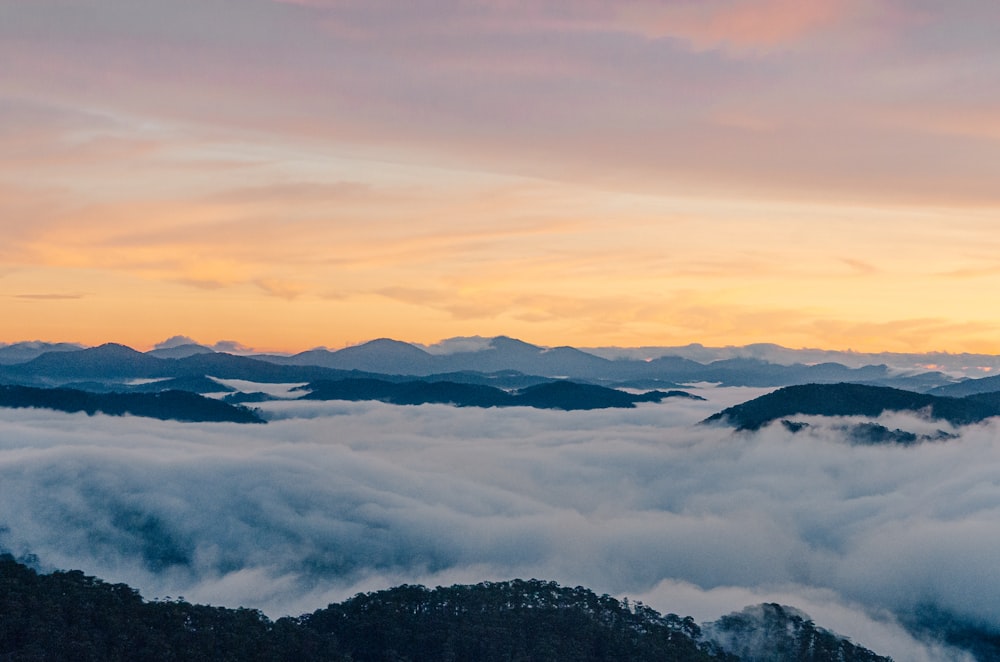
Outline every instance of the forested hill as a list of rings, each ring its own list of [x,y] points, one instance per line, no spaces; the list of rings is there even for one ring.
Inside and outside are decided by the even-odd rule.
[[[656,390],[638,394],[596,385],[559,380],[533,385],[511,392],[483,384],[458,383],[450,381],[428,381],[420,380],[397,382],[368,378],[364,379],[326,380],[312,382],[300,389],[309,392],[301,399],[316,400],[350,400],[354,401],[375,400],[401,405],[415,405],[433,403],[442,403],[465,407],[507,407],[520,406],[546,409],[585,410],[608,408],[631,408],[641,402],[659,402],[666,398],[679,397],[701,400],[704,399],[683,391],[673,390],[665,392]]]
[[[129,415],[188,422],[216,422],[261,423],[265,422],[256,413],[248,409],[186,391],[170,390],[154,393],[98,393],[66,388],[42,388],[8,385],[0,385],[0,407],[17,408],[43,408],[71,413],[84,412],[90,415],[101,413],[116,416]]]
[[[39,574],[7,555],[0,555],[0,660],[15,662],[42,660],[57,662],[177,661],[344,662],[474,660],[481,662],[548,662],[649,661],[699,662],[740,660],[704,636],[700,627],[690,618],[666,615],[581,588],[565,588],[550,582],[524,580],[432,589],[411,585],[359,596],[304,616],[271,621],[258,611],[193,605],[183,601],[145,602],[137,592],[124,584],[108,584],[78,571]],[[752,629],[747,619],[713,625],[728,646],[753,639],[752,653],[774,662],[890,662],[885,658],[813,626],[791,609],[789,618],[771,609],[765,632]]]
[[[833,384],[806,384],[785,387],[741,404],[726,409],[706,419],[704,423],[722,423],[732,425],[741,430],[756,430],[776,420],[795,415],[846,416],[861,416],[876,417],[886,411],[904,411],[925,413],[929,418],[947,421],[956,425],[976,423],[1000,414],[1000,399],[991,399],[988,394],[959,398],[936,396],[893,388],[847,383]]]

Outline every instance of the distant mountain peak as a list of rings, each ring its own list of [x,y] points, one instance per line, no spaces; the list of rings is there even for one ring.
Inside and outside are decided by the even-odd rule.
[[[216,351],[211,348],[200,344],[193,343],[187,344],[174,345],[167,347],[158,347],[146,352],[147,355],[165,359],[170,358],[177,359],[200,354],[214,353]]]
[[[336,353],[345,353],[349,354],[362,352],[369,353],[379,352],[380,353],[392,352],[397,354],[402,353],[415,356],[427,354],[424,350],[410,343],[389,338],[378,338],[366,342],[359,345],[355,345],[341,349]]]
[[[129,355],[134,354],[142,354],[142,353],[126,345],[113,342],[108,342],[94,347],[82,350],[81,351],[96,355],[97,354]]]
[[[80,349],[85,349],[84,345],[77,343],[55,342],[50,342],[38,340],[32,340],[30,341],[20,341],[12,343],[6,343],[0,342],[0,348],[5,350],[15,348],[30,350],[41,350],[53,347],[60,347]]]
[[[490,343],[491,348],[499,350],[510,350],[514,349],[540,351],[544,348],[528,343],[524,341],[507,336],[501,335],[493,338]]]
[[[45,353],[52,352],[74,352],[84,349],[83,345],[76,343],[52,343],[41,341],[23,341],[10,344],[0,344],[0,365],[7,365],[27,362]]]
[[[352,347],[370,347],[374,348],[397,347],[404,347],[419,349],[414,345],[410,343],[386,337],[380,337]]]

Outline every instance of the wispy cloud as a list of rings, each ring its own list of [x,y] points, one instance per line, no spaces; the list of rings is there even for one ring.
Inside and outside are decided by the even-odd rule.
[[[266,278],[255,279],[254,284],[267,293],[267,294],[288,300],[292,300],[305,293],[306,287],[303,283],[292,280],[270,278]]]
[[[33,293],[29,294],[16,294],[11,296],[18,299],[46,301],[71,300],[81,299],[84,298],[85,294],[75,293]]]
[[[625,26],[652,37],[673,37],[688,41],[693,47],[701,50],[719,48],[740,52],[766,51],[795,46],[807,39],[837,26],[858,15],[863,6],[853,0],[824,0],[802,4],[793,0],[712,0],[708,2],[629,2],[619,6]]]

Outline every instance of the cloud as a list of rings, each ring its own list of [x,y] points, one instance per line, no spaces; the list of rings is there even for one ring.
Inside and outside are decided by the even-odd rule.
[[[793,436],[778,425],[746,436],[694,424],[720,408],[759,394],[759,389],[709,389],[710,402],[670,402],[627,410],[567,413],[526,409],[457,409],[445,406],[396,407],[377,403],[266,403],[269,426],[203,425],[0,409],[0,545],[17,554],[36,554],[45,567],[74,568],[139,587],[148,597],[182,595],[192,600],[259,607],[274,615],[301,613],[357,592],[406,582],[434,584],[538,576],[614,594],[637,596],[658,610],[686,613],[697,608],[699,618],[711,618],[771,595],[803,608],[823,625],[821,616],[838,615],[831,628],[903,659],[925,659],[906,653],[919,647],[895,622],[927,604],[1000,631],[1000,582],[991,579],[1000,528],[1000,490],[992,474],[999,459],[996,423],[962,429],[960,439],[905,448],[850,445],[838,436],[837,420]],[[896,414],[886,425],[917,429],[927,422]]]
[[[841,23],[858,11],[858,3],[848,0],[823,0],[807,3],[785,0],[713,0],[708,2],[629,2],[621,8],[623,24],[634,30],[652,37],[668,36],[683,39],[699,50],[720,48],[739,52],[768,51],[776,48],[792,46],[812,35],[822,32]]]
[[[222,153],[258,163],[303,164],[313,146],[325,155],[359,154],[357,170],[370,170],[370,158],[467,169],[588,182],[653,192],[787,195],[792,192],[826,200],[833,191],[854,199],[996,199],[992,166],[996,148],[950,134],[928,137],[924,129],[892,119],[918,107],[936,117],[969,114],[988,124],[981,84],[973,84],[963,56],[978,56],[986,67],[994,53],[981,54],[976,24],[989,25],[996,12],[985,3],[972,3],[962,12],[933,12],[929,25],[909,23],[913,3],[883,2],[878,10],[856,0],[715,0],[703,2],[475,2],[440,0],[410,3],[304,0],[292,3],[222,1],[210,7],[187,0],[180,11],[115,2],[94,3],[74,21],[56,20],[59,10],[44,2],[12,7],[1,55],[15,69],[10,92],[52,110],[26,144],[66,157],[63,137],[82,137],[85,162],[92,148],[103,161],[121,164],[121,175],[190,161],[210,162]],[[774,63],[759,67],[719,54],[773,54]],[[956,50],[953,61],[927,62],[938,47]],[[158,57],[151,61],[135,49],[138,43],[151,44]],[[948,172],[933,166],[949,155]],[[295,35],[293,42],[274,38],[275,34]],[[106,113],[69,111],[94,107]],[[821,86],[812,73],[824,70]]]
[[[648,604],[682,604],[686,606],[686,612],[700,622],[712,621],[736,604],[750,605],[771,602],[794,606],[803,611],[819,626],[841,634],[848,633],[853,641],[882,654],[891,654],[894,659],[912,662],[975,662],[972,656],[950,647],[932,642],[917,641],[888,613],[871,612],[863,604],[846,602],[833,591],[802,586],[777,587],[769,589],[748,589],[744,587],[720,587],[706,590],[685,582],[666,580],[647,593],[633,595],[632,598]]]
[[[255,349],[235,340],[219,340],[211,348],[217,351],[236,354],[251,353]]]
[[[75,300],[84,298],[85,294],[75,293],[33,293],[29,294],[20,294],[12,295],[14,298],[27,300],[44,301]]]
[[[294,5],[324,12],[333,20],[343,34],[353,34],[346,25],[389,28],[397,28],[405,21],[420,31],[434,32],[459,26],[484,33],[544,30],[560,33],[619,32],[650,38],[671,37],[685,40],[699,50],[722,47],[738,51],[773,48],[793,44],[808,36],[836,26],[858,12],[859,4],[851,0],[820,0],[806,4],[788,0],[712,0],[704,2],[641,0],[610,2],[603,0],[581,0],[570,6],[556,0],[525,2],[505,0],[427,0],[417,3],[414,12],[391,16],[399,8],[391,3],[368,2],[362,3],[336,0],[275,0],[282,4]]]
[[[851,268],[852,272],[857,275],[869,275],[878,274],[880,271],[879,267],[865,261],[852,258],[847,258],[845,257],[840,259],[844,264]]]
[[[470,337],[457,337],[445,339],[433,344],[425,345],[418,345],[430,354],[439,355],[445,355],[462,352],[478,351],[486,349],[492,346],[493,339],[480,336],[472,336]]]
[[[197,341],[190,337],[183,335],[175,335],[159,343],[157,343],[152,347],[155,349],[164,349],[193,344],[198,344]]]
[[[253,283],[269,295],[288,300],[294,300],[305,292],[306,286],[300,282],[279,278],[258,278]]]

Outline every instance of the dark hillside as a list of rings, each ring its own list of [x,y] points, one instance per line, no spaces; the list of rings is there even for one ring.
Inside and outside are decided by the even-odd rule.
[[[114,370],[113,377],[136,378],[149,378],[169,376],[164,372],[162,360],[142,353],[120,344],[108,343],[101,346],[73,351],[49,351],[25,363],[14,365],[7,369],[13,374],[42,376],[52,378],[68,377],[101,379],[109,376],[109,368]]]
[[[551,582],[517,580],[433,589],[417,586],[406,586],[358,596],[302,618],[303,625],[318,634],[335,638],[354,662],[374,662],[389,659],[406,659],[415,662],[436,662],[440,660],[474,660],[481,662],[536,661],[573,662],[670,660],[680,662],[735,660],[700,640],[700,629],[692,619],[660,614],[641,605],[633,608],[606,595],[599,596],[584,588],[565,588]],[[406,657],[384,658],[387,650]]]
[[[845,383],[835,384],[808,384],[785,387],[755,399],[726,409],[706,419],[704,423],[721,422],[743,430],[755,430],[773,421],[794,415],[861,416],[878,417],[883,411],[901,411],[924,412],[932,418],[945,420],[956,425],[971,424],[1000,414],[1000,404],[975,400],[935,396],[892,388]]]
[[[745,608],[742,612],[730,614],[705,626],[705,635],[729,652],[738,655],[741,662],[815,662],[833,660],[840,662],[891,662],[889,658],[880,656],[824,629],[816,626],[806,615],[793,608],[773,603],[768,603]]]
[[[379,379],[364,378],[362,379],[322,380],[310,383],[304,389],[310,391],[301,399],[318,400],[343,400],[356,401],[373,400],[402,405],[414,405],[431,403],[450,404],[455,406],[494,407],[524,406],[538,408],[572,410],[585,410],[607,408],[632,408],[639,402],[658,402],[667,397],[699,398],[681,391],[652,391],[638,395],[600,386],[564,381],[554,381],[533,385],[512,393],[483,384],[420,380],[399,382],[391,382]]]
[[[715,661],[736,662],[741,659],[720,649],[719,643],[757,656],[743,659],[773,662],[890,662],[816,626],[796,610],[766,604],[719,620],[705,634],[692,618],[666,614],[579,587],[569,588],[538,580],[517,580],[434,588],[408,585],[358,596],[299,617],[272,621],[258,611],[193,605],[182,600],[146,603],[137,591],[124,584],[110,584],[76,571],[40,574],[5,554],[0,554],[0,661],[19,662],[231,661],[236,662],[437,662],[443,660],[487,662],[706,662]],[[755,617],[764,608],[767,618]]]
[[[187,422],[216,422],[261,423],[265,422],[251,410],[185,391],[171,390],[153,393],[97,393],[65,388],[46,389],[21,386],[0,385],[0,407],[21,408],[44,408],[70,413],[85,412],[89,415],[100,413],[116,416],[129,415]]]

